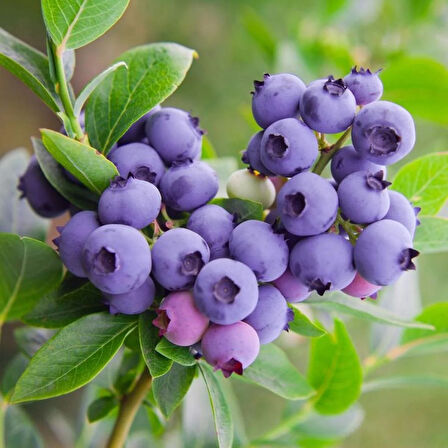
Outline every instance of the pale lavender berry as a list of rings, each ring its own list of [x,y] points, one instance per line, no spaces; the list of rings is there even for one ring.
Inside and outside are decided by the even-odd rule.
[[[152,323],[159,328],[159,335],[164,337],[173,344],[180,346],[190,346],[199,342],[207,329],[209,324],[209,319],[201,313],[196,307],[191,292],[185,291],[178,291],[170,294],[164,298],[157,310],[157,317]]]
[[[140,142],[146,138],[145,127],[147,120],[156,112],[161,111],[161,106],[157,104],[156,106],[131,125],[131,126],[122,137],[118,140],[118,145],[121,146],[136,142]]]
[[[350,296],[359,298],[364,299],[368,297],[375,298],[377,293],[381,288],[381,286],[375,285],[371,283],[366,280],[357,272],[353,280],[349,285],[342,289],[343,292]]]
[[[300,302],[308,298],[311,293],[310,289],[296,277],[295,277],[288,268],[280,277],[272,282],[273,284],[290,303],[295,303]]]
[[[390,219],[399,222],[405,226],[408,230],[412,238],[414,237],[416,226],[419,222],[415,215],[421,210],[418,208],[414,208],[407,198],[402,194],[396,191],[388,190],[390,201],[390,205],[387,213],[383,219]]]
[[[242,159],[243,163],[248,164],[251,169],[257,171],[263,175],[268,176],[274,176],[274,173],[267,169],[262,162],[260,157],[261,143],[263,135],[263,131],[260,131],[252,136],[248,144],[247,148],[242,155]]]
[[[201,346],[204,358],[215,370],[221,370],[226,379],[233,373],[243,375],[243,370],[253,363],[258,355],[260,347],[259,339],[255,330],[249,325],[243,322],[237,322],[230,325],[211,325],[204,335],[202,341]]]
[[[381,70],[372,73],[370,69],[365,69],[361,66],[359,72],[355,65],[352,69],[350,73],[344,77],[344,81],[354,96],[358,105],[365,105],[374,101],[376,101],[383,95],[383,85],[378,75]]]

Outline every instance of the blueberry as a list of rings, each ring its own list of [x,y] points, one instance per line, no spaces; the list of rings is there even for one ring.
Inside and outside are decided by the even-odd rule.
[[[188,161],[178,165],[174,165],[165,173],[160,184],[160,187],[164,202],[168,206],[177,211],[191,211],[205,204],[215,196],[219,188],[218,179],[216,173],[210,166],[203,162],[197,161]]]
[[[355,98],[342,79],[335,80],[331,75],[328,79],[323,79],[317,80],[309,84],[302,96],[300,107],[300,113],[305,123],[313,130],[323,133],[337,133],[345,131],[352,124],[356,111],[356,102]]]
[[[382,219],[386,214],[389,208],[390,202],[389,195],[386,189],[391,183],[383,180],[384,175],[382,171],[372,174],[366,171],[359,171],[351,174],[344,178],[339,185],[337,193],[341,210],[344,216],[354,223],[363,224],[367,224]]]
[[[273,229],[268,223],[255,220],[247,220],[236,227],[231,234],[229,242],[229,248],[231,257],[249,266],[256,276],[259,281],[266,282],[274,280],[284,273],[288,265],[288,261],[289,251],[283,235],[274,233]]]
[[[279,337],[283,330],[288,330],[289,326],[288,322],[294,319],[293,311],[289,308],[285,299],[276,287],[269,285],[264,285],[259,287],[259,299],[255,309],[244,321],[253,327],[257,333],[261,344],[266,344],[271,342]]]
[[[378,76],[379,71],[373,73],[368,69],[362,68],[361,66],[359,72],[355,66],[348,75],[343,78],[347,86],[353,94],[358,105],[365,105],[374,101],[377,101],[382,96],[383,90],[383,85]]]
[[[155,294],[155,284],[149,276],[142,284],[142,285],[126,293],[118,294],[104,294],[106,301],[109,306],[109,310],[111,314],[116,314],[120,313],[125,314],[138,314],[142,313],[150,307],[154,300]]]
[[[278,121],[269,126],[265,131],[261,142],[260,153],[262,163],[268,169],[277,175],[290,177],[303,171],[309,170],[317,157],[318,153],[318,143],[313,131],[300,121],[294,118],[287,118]]]
[[[150,116],[146,123],[146,134],[150,145],[155,148],[164,161],[169,164],[176,161],[193,160],[200,154],[202,145],[202,136],[204,132],[199,127],[199,120],[182,110],[174,108],[163,108]]]
[[[20,178],[18,188],[21,192],[21,197],[27,199],[29,204],[38,215],[47,218],[53,218],[62,214],[68,209],[69,205],[68,201],[57,192],[47,180],[44,175],[35,156],[33,155],[25,172]]]
[[[363,299],[371,296],[376,297],[376,293],[380,290],[381,286],[375,285],[370,283],[366,280],[357,272],[353,280],[349,285],[342,289],[343,292],[353,297],[361,298]]]
[[[201,236],[190,230],[182,228],[176,228],[167,231],[157,239],[152,249],[153,267],[153,276],[158,283],[168,290],[178,290],[188,288],[192,286],[198,274],[204,265],[209,261],[210,253],[207,244]]]
[[[98,212],[100,220],[103,224],[125,224],[140,229],[144,228],[156,219],[160,211],[161,205],[161,196],[157,188],[151,183],[131,177],[127,178],[118,177],[113,180],[110,185],[101,195],[98,206]]]
[[[404,271],[411,269],[416,269],[412,259],[420,253],[412,248],[412,240],[408,230],[400,223],[389,219],[385,219],[374,223],[366,227],[358,238],[354,251],[354,259],[356,268],[361,276],[370,283],[382,286],[388,285],[396,281]]]
[[[323,295],[327,290],[339,290],[351,283],[355,275],[355,270],[353,264],[353,247],[344,237],[334,234],[322,234],[315,236],[303,239],[296,244],[291,253],[290,260],[290,269],[293,275],[295,276],[311,290],[315,290],[319,295]]]
[[[109,155],[109,159],[115,164],[121,176],[126,178],[131,174],[138,179],[147,181],[152,183],[158,185],[165,171],[165,167],[163,162],[157,152],[151,147],[142,143],[132,143],[120,147],[111,154]]]
[[[327,230],[334,222],[336,218],[338,206],[338,196],[335,190],[328,180],[323,178],[316,174],[308,172],[304,172],[296,175],[285,184],[280,191],[277,198],[277,205],[281,218],[283,224],[290,233],[300,236],[307,236],[319,234]]]
[[[121,294],[126,293],[141,286],[148,276],[151,270],[151,252],[145,238],[139,231],[132,227],[120,224],[108,224],[98,228],[89,235],[83,249],[83,265],[88,278],[97,288],[106,293],[115,294]]]
[[[64,227],[58,228],[60,235],[54,241],[58,248],[61,259],[68,270],[73,274],[79,277],[87,277],[82,264],[82,251],[85,243],[90,234],[100,226],[96,212],[91,211],[80,211],[73,216]]]
[[[187,224],[187,228],[197,233],[204,238],[210,249],[210,259],[227,257],[229,253],[228,242],[231,234],[235,226],[233,216],[220,206],[209,204],[201,207],[193,212],[190,217]]]
[[[161,106],[157,104],[156,106],[131,125],[131,126],[121,138],[119,139],[118,144],[120,146],[126,145],[130,143],[139,142],[146,138],[145,127],[147,120],[156,112],[161,110]]]
[[[311,293],[308,287],[292,274],[288,268],[281,276],[272,282],[273,284],[290,303],[300,302],[308,298]]]
[[[263,81],[254,81],[254,90],[252,100],[252,112],[257,123],[263,128],[267,127],[278,120],[297,116],[299,111],[299,103],[306,87],[302,80],[292,74],[284,73],[272,75],[265,74]]]
[[[253,363],[258,355],[260,347],[259,339],[255,330],[249,325],[243,322],[237,322],[231,325],[211,325],[204,335],[202,341],[201,346],[204,358],[216,370],[221,370],[225,378],[229,377],[232,373],[243,374],[243,370]]]
[[[390,165],[400,160],[408,154],[413,148],[415,141],[415,128],[413,120],[408,111],[396,104],[386,101],[378,101],[367,105],[358,113],[355,119],[352,130],[352,140],[354,148],[364,157],[373,162],[382,165]]]
[[[213,322],[225,325],[229,325],[245,318],[255,309],[258,299],[258,289],[257,280],[254,274],[249,267],[237,261],[224,258],[214,260],[209,263],[202,269],[197,278],[194,287],[194,296],[197,307],[204,314]]]
[[[408,230],[412,238],[414,237],[415,231],[416,226],[418,222],[416,215],[420,210],[419,208],[414,208],[407,198],[399,192],[388,190],[390,201],[390,206],[384,219],[390,219],[399,222],[405,226]]]
[[[386,174],[385,167],[374,163],[361,156],[351,145],[342,148],[334,155],[331,161],[331,173],[336,182],[339,183],[350,174],[357,171],[367,171],[371,173],[375,173],[381,170]]]
[[[191,293],[187,291],[179,291],[170,294],[164,298],[157,310],[157,318],[152,322],[156,327],[160,328],[159,335],[164,337],[173,344],[180,346],[190,346],[200,341],[209,324],[209,319],[198,311],[195,305],[193,297]]]
[[[274,174],[265,167],[260,158],[260,150],[261,142],[263,135],[263,131],[260,131],[252,136],[248,144],[247,148],[243,154],[242,159],[243,163],[248,164],[251,169],[257,171],[261,174],[267,176],[273,176]]]

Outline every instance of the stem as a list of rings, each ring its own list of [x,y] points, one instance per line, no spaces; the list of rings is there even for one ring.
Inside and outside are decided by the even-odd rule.
[[[4,425],[4,421],[7,405],[7,403],[0,400],[0,448],[5,448],[5,438]]]
[[[346,221],[341,217],[339,213],[338,214],[335,222],[341,226],[346,232],[348,236],[351,243],[354,244],[356,243],[357,237],[352,228],[350,222]]]
[[[122,398],[116,422],[108,442],[105,448],[120,448],[124,447],[128,434],[136,414],[152,385],[152,378],[149,373],[147,368],[145,368],[134,388],[126,395]]]

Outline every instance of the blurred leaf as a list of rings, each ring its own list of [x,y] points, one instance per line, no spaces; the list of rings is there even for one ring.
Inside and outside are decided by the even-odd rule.
[[[224,393],[212,369],[206,363],[200,363],[199,367],[208,391],[214,419],[219,448],[232,448],[233,444],[233,424],[231,412]]]
[[[197,361],[192,354],[189,347],[183,347],[173,344],[165,338],[162,338],[155,348],[156,351],[161,354],[167,358],[172,360],[175,362],[184,366],[191,366],[196,365]]]
[[[97,210],[98,195],[95,194],[83,187],[69,180],[63,172],[62,168],[46,149],[40,139],[32,138],[33,147],[40,166],[45,176],[52,186],[73,205],[83,210]]]
[[[35,93],[39,96],[46,105],[50,107],[53,111],[58,112],[60,109],[50,76],[47,57],[39,51],[33,48],[0,28],[0,65],[9,71],[23,82]]]
[[[334,16],[341,12],[347,5],[347,0],[325,0],[321,3],[322,7],[321,10],[321,14],[322,18],[326,19],[330,19]]]
[[[42,439],[32,421],[21,407],[15,406],[8,406],[5,413],[5,419],[4,423],[5,433],[4,435],[5,439],[5,447],[18,448],[45,448]]]
[[[155,313],[151,311],[147,311],[139,316],[139,332],[140,344],[142,353],[151,375],[154,378],[164,375],[171,367],[173,363],[172,360],[167,358],[156,351],[156,347],[161,339],[158,333],[159,329],[154,326],[152,322],[156,317]]]
[[[408,0],[404,2],[409,12],[412,19],[418,21],[424,21],[432,10],[434,5],[434,0],[427,0],[423,1],[419,0]]]
[[[326,333],[325,329],[318,326],[314,323],[304,314],[297,308],[293,306],[290,306],[294,313],[294,320],[289,323],[289,329],[294,332],[307,337],[320,337]]]
[[[422,253],[436,253],[448,251],[448,218],[422,216],[420,219],[421,225],[416,228],[416,232],[414,240],[414,247]]]
[[[116,62],[124,61],[127,65],[129,70],[118,70],[101,82],[92,94],[86,108],[86,129],[92,146],[106,154],[110,148],[128,129],[135,122],[155,106],[163,101],[174,92],[183,80],[192,63],[194,51],[180,45],[171,43],[160,43],[140,46],[126,52],[119,57]]]
[[[42,0],[42,10],[47,30],[55,43],[63,48],[74,49],[81,47],[95,40],[103,34],[119,20],[129,4],[129,0]]]
[[[204,134],[202,141],[202,146],[201,159],[205,160],[210,159],[214,159],[218,158],[218,156],[209,138],[205,135]]]
[[[261,345],[259,356],[250,366],[245,369],[241,378],[265,388],[282,397],[291,400],[303,399],[308,398],[314,394],[314,390],[308,383],[306,379],[293,365],[289,360],[284,352],[277,346],[273,344]]]
[[[114,409],[118,407],[119,403],[117,397],[110,395],[112,396],[104,396],[99,398],[95,400],[88,406],[87,415],[88,421],[91,423],[100,420],[104,418],[111,413]]]
[[[412,115],[427,119],[442,124],[448,124],[448,70],[444,65],[433,59],[421,57],[405,57],[401,59],[393,61],[387,69],[382,73],[381,77],[384,87],[384,92],[383,99],[389,100],[397,103],[408,109]]]
[[[48,225],[48,221],[40,217],[32,210],[27,201],[20,198],[20,193],[17,187],[19,177],[24,174],[29,162],[30,156],[24,148],[19,148],[5,154],[0,160],[0,232],[5,232],[16,233],[22,236],[27,236],[41,240],[45,239]]]
[[[7,400],[12,392],[19,378],[27,367],[29,360],[22,353],[18,353],[6,364],[2,379],[1,386],[1,393]]]
[[[207,159],[206,162],[209,165],[215,170],[218,176],[219,184],[219,189],[217,193],[216,197],[227,197],[226,186],[229,178],[232,173],[238,169],[238,165],[237,160],[233,157],[223,157],[221,158],[217,158]]]
[[[165,424],[161,417],[162,416],[158,414],[155,409],[150,406],[146,406],[146,410],[149,423],[151,432],[152,435],[156,437],[160,437],[163,433],[165,430]]]
[[[421,215],[436,215],[444,205],[448,197],[448,152],[434,153],[419,158],[410,162],[399,170],[393,181],[393,188],[403,194],[416,206],[421,207]]]
[[[312,340],[308,378],[311,385],[318,393],[313,400],[315,409],[321,414],[338,414],[349,408],[358,398],[361,390],[362,378],[362,367],[354,346],[342,321],[335,319],[335,334],[328,334]]]
[[[36,352],[40,349],[42,345],[48,341],[54,334],[54,332],[49,330],[36,328],[32,328],[24,326],[14,329],[14,336],[16,343],[23,354],[27,357],[32,358]]]
[[[190,386],[196,372],[196,366],[192,367],[186,367],[176,363],[174,363],[170,370],[164,375],[154,379],[153,384],[153,389],[154,397],[160,409],[165,417],[169,417],[182,401]]]
[[[236,216],[238,223],[248,220],[263,220],[263,207],[260,203],[249,200],[244,199],[232,198],[218,198],[211,201],[210,204],[215,204],[222,207],[230,213]]]
[[[88,189],[97,194],[100,194],[109,186],[111,179],[119,174],[117,169],[113,163],[93,148],[77,141],[57,132],[47,129],[41,129],[42,139],[44,145],[53,157],[65,168],[85,185]]]
[[[65,394],[75,390],[91,381],[107,364],[120,348],[126,336],[136,325],[136,320],[134,316],[119,315],[115,316],[105,313],[98,313],[83,317],[63,328],[38,351],[21,377],[17,384],[11,401],[15,403],[49,398]]]
[[[363,383],[362,392],[363,393],[387,389],[409,389],[414,390],[415,387],[438,387],[448,389],[448,377],[444,377],[435,375],[411,375],[407,376],[395,376],[375,379]]]
[[[74,276],[70,274],[66,274],[65,278],[57,290],[51,292],[43,296],[36,304],[32,310],[22,317],[22,320],[29,325],[47,328],[61,328],[86,315],[104,310],[104,306],[102,302],[102,293],[97,289],[88,281]]]

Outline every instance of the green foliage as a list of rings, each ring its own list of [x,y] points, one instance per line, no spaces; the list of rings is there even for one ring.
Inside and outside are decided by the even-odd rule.
[[[319,326],[314,323],[303,313],[296,307],[290,306],[294,313],[294,320],[289,323],[289,329],[294,332],[307,337],[320,337],[326,333],[325,329]]]
[[[448,251],[448,218],[422,216],[420,219],[421,224],[416,229],[414,241],[414,247],[422,253],[436,253]]]
[[[175,362],[184,366],[191,366],[195,365],[197,361],[192,354],[189,347],[184,347],[175,345],[170,342],[165,338],[162,338],[156,347],[156,351],[161,354],[167,358],[172,360]]]
[[[244,199],[232,198],[218,198],[213,200],[209,203],[218,205],[222,207],[230,213],[236,216],[237,222],[240,223],[247,220],[263,220],[263,207],[260,203],[249,200]]]
[[[128,6],[130,0],[42,0],[42,10],[47,30],[56,44],[62,48],[75,49],[83,46],[93,41],[102,35],[117,22]]]
[[[135,327],[137,323],[135,317],[122,315],[112,316],[106,313],[98,313],[86,316],[70,324],[62,329],[38,351],[21,377],[18,382],[11,400],[14,403],[44,399],[65,394],[77,389],[90,381],[101,371],[120,348],[125,338]]]
[[[19,378],[27,367],[29,361],[27,357],[21,353],[18,353],[6,364],[1,383],[1,393],[5,399],[8,399],[12,392]]]
[[[99,398],[95,400],[88,406],[87,413],[87,417],[90,423],[100,420],[104,418],[109,415],[112,411],[118,407],[119,403],[118,398],[112,395],[108,395]]]
[[[218,156],[209,138],[205,135],[202,138],[202,140],[201,159],[205,160],[218,158]]]
[[[405,376],[395,376],[380,378],[368,381],[363,384],[362,389],[362,393],[375,392],[379,390],[398,389],[413,389],[416,387],[434,387],[448,389],[448,377],[433,375],[409,375]]]
[[[15,406],[10,406],[6,409],[4,425],[5,429],[4,437],[5,447],[44,448],[44,444],[37,430],[25,411],[21,407]]]

